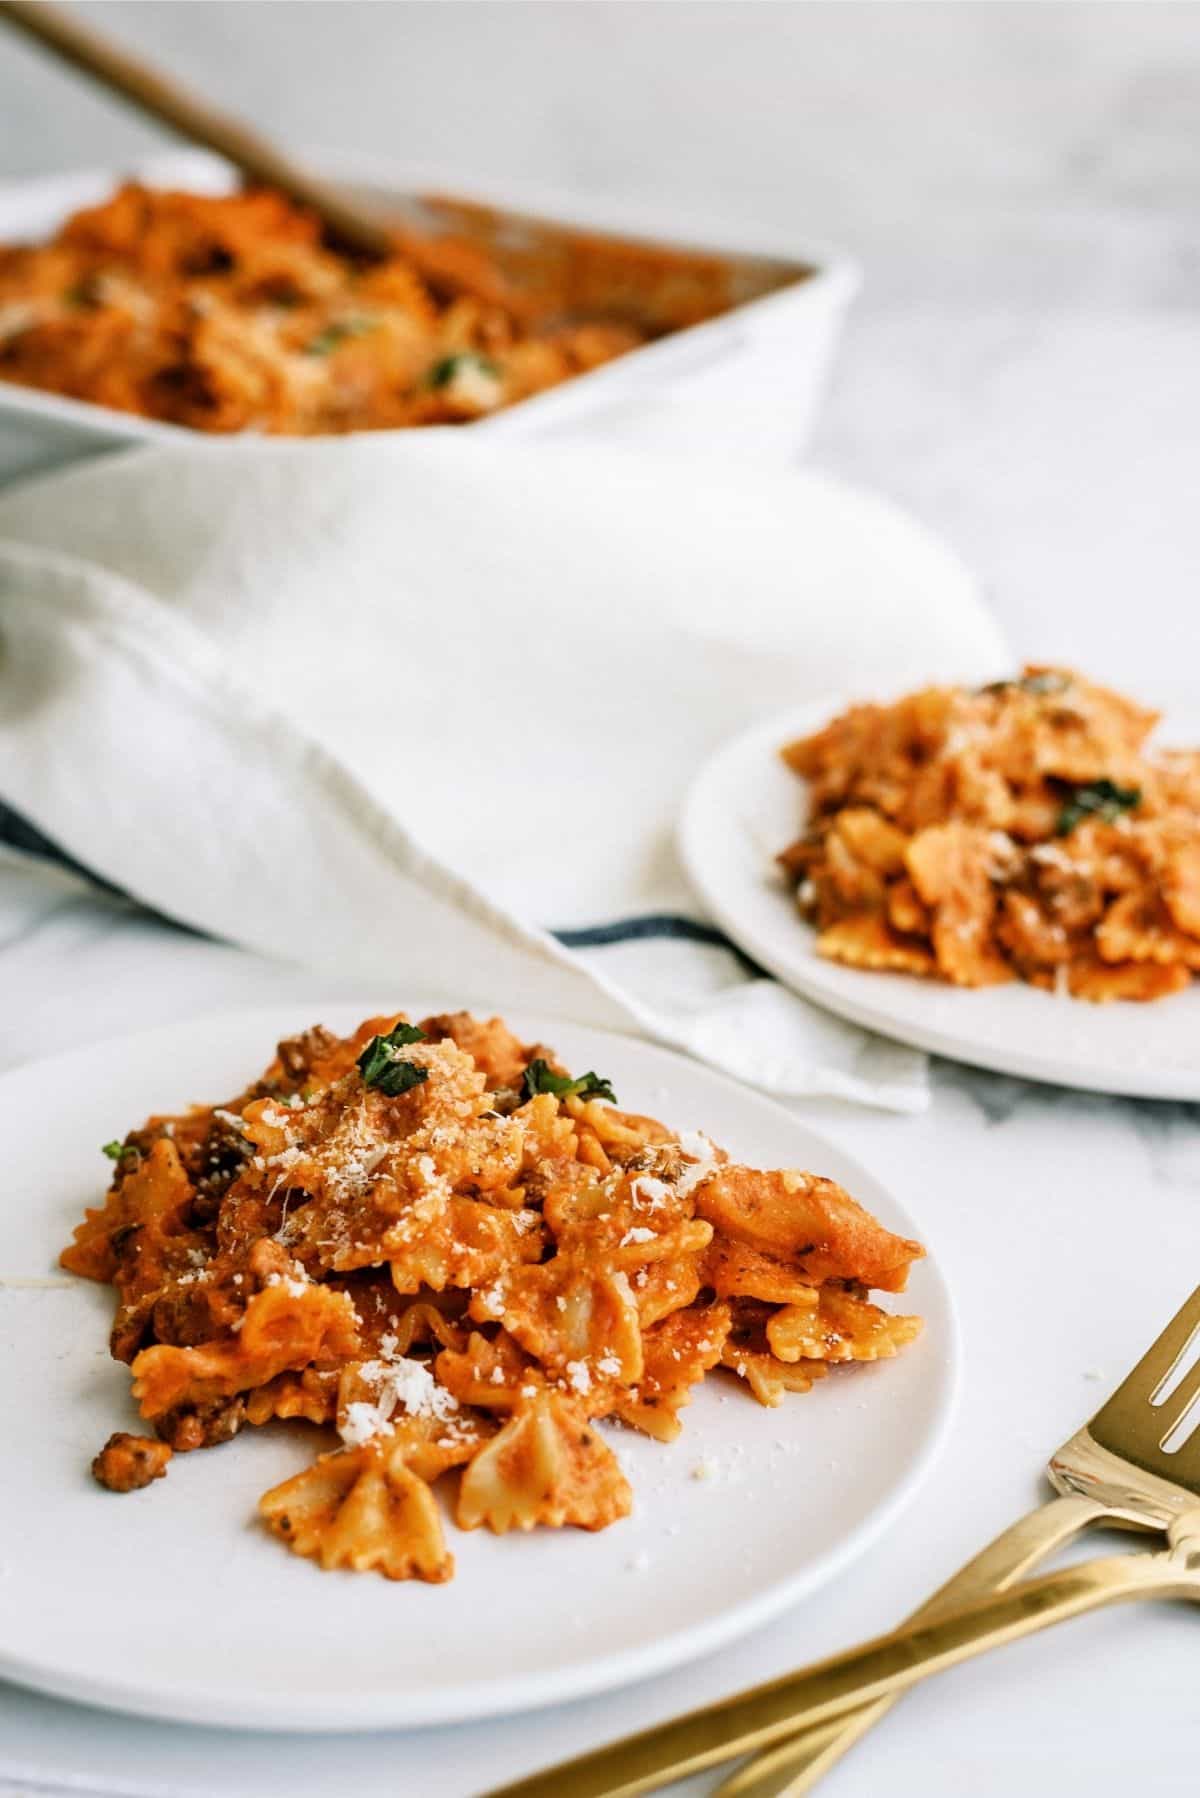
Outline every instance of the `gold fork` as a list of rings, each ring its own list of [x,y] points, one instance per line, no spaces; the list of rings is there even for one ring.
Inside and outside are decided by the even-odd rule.
[[[900,1691],[975,1654],[1107,1604],[1144,1596],[1200,1598],[1200,1432],[1191,1437],[1188,1425],[1200,1415],[1200,1366],[1186,1366],[1187,1351],[1200,1328],[1199,1287],[1100,1411],[1052,1457],[1047,1471],[1058,1496],[1013,1526],[968,1564],[901,1628],[852,1651],[494,1791],[495,1798],[632,1798],[730,1759],[767,1749],[721,1787],[721,1798],[768,1798],[803,1793],[883,1714]],[[1014,1586],[1020,1575],[1092,1522],[1167,1533],[1167,1550],[1101,1559]]]
[[[904,1627],[925,1624],[946,1611],[1015,1585],[1024,1575],[1090,1525],[1163,1531],[1192,1496],[1138,1462],[1147,1419],[1147,1396],[1164,1393],[1200,1322],[1200,1289],[1196,1290],[1093,1420],[1074,1434],[1051,1458],[1046,1473],[1057,1495],[1011,1526],[956,1573],[911,1616]],[[801,1798],[892,1708],[899,1694],[883,1697],[829,1723],[815,1725],[752,1758],[722,1783],[712,1798]]]

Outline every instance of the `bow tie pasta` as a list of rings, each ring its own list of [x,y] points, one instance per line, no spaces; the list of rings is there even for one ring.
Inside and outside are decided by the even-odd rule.
[[[817,927],[817,952],[854,967],[903,972],[974,988],[1016,979],[1095,1002],[1158,999],[1186,988],[1200,965],[1200,751],[1152,749],[1147,742],[1158,715],[1067,670],[1029,666],[1021,677],[979,689],[930,688],[889,705],[855,705],[814,735],[785,745],[782,758],[807,784],[809,812],[806,832],[778,857],[804,916]]]
[[[293,1552],[331,1568],[442,1582],[454,1572],[434,1484],[455,1475],[454,1519],[461,1529],[605,1528],[629,1512],[633,1495],[600,1423],[609,1418],[666,1443],[679,1434],[693,1388],[711,1371],[735,1375],[763,1405],[809,1388],[830,1364],[891,1356],[916,1335],[920,1320],[880,1310],[867,1291],[900,1292],[920,1245],[891,1234],[833,1182],[802,1172],[763,1172],[733,1163],[708,1139],[617,1108],[606,1079],[568,1073],[545,1046],[522,1044],[501,1022],[452,1013],[413,1025],[400,1015],[370,1019],[346,1039],[318,1027],[282,1043],[260,1081],[229,1103],[156,1118],[107,1147],[115,1174],[103,1206],[89,1210],[61,1260],[70,1271],[113,1285],[118,1297],[110,1350],[132,1369],[133,1395],[155,1436],[113,1435],[92,1466],[99,1483],[124,1492],[160,1478],[170,1457],[285,1418],[313,1426],[323,1453],[260,1500],[262,1523]]]

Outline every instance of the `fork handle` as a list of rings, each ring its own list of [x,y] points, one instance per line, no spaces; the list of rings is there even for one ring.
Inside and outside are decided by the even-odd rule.
[[[1200,1596],[1198,1574],[1165,1554],[1126,1554],[1093,1561],[1033,1579],[1007,1593],[992,1594],[916,1628],[901,1627],[854,1650],[492,1792],[491,1798],[590,1798],[631,1798],[781,1740],[801,1727],[830,1720],[886,1694],[898,1692],[979,1653],[1107,1605],[1140,1597]]]
[[[939,1612],[968,1603],[988,1593],[1005,1590],[1087,1527],[1109,1515],[1102,1503],[1080,1494],[1056,1495],[1010,1526],[965,1564],[908,1618],[908,1627],[932,1621]],[[900,1694],[889,1694],[829,1722],[813,1726],[754,1757],[735,1772],[719,1788],[713,1798],[803,1798],[854,1744],[888,1713]]]

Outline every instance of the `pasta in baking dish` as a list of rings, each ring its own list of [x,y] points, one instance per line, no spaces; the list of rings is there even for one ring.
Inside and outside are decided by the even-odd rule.
[[[816,734],[784,746],[782,759],[808,784],[809,814],[805,832],[778,857],[805,917],[817,926],[817,951],[853,967],[904,972],[974,988],[1015,979],[1093,1001],[1161,999],[1186,987],[1200,966],[1200,751],[1153,749],[1147,743],[1159,715],[1067,669],[1028,666],[1020,677],[975,690],[931,687],[890,705],[855,705]]]
[[[0,246],[0,379],[212,433],[251,431],[295,435],[470,422],[600,365],[672,329],[715,315],[730,303],[728,272],[719,259],[579,237],[523,267],[523,281],[508,271],[501,251],[461,230],[437,236],[398,232],[394,255],[364,266],[324,245],[317,218],[269,190],[214,197],[129,185],[103,204],[74,214],[48,244]]]
[[[453,1516],[461,1528],[605,1527],[629,1512],[632,1494],[599,1421],[607,1418],[670,1442],[696,1383],[714,1369],[740,1380],[766,1406],[809,1387],[837,1364],[890,1357],[918,1334],[920,1320],[876,1307],[867,1290],[901,1291],[921,1245],[892,1234],[832,1181],[797,1171],[763,1172],[732,1162],[709,1140],[618,1109],[608,1082],[592,1072],[572,1078],[547,1048],[523,1045],[502,1022],[453,1013],[411,1025],[402,1016],[374,1017],[345,1039],[318,1027],[283,1042],[260,1082],[228,1104],[157,1117],[106,1148],[116,1167],[104,1206],[88,1211],[61,1259],[66,1269],[116,1287],[111,1353],[131,1366],[134,1396],[155,1436],[115,1433],[92,1464],[99,1482],[126,1491],[161,1477],[173,1452],[208,1447],[280,1417],[336,1430],[340,1441],[259,1501],[263,1524],[293,1552],[332,1567],[441,1582],[453,1572],[433,1483],[459,1469]]]

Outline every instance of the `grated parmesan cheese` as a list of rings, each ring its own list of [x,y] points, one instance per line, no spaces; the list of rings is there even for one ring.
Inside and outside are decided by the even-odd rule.
[[[687,1197],[711,1175],[717,1165],[715,1148],[710,1139],[698,1132],[684,1132],[679,1136],[680,1148],[693,1164],[682,1171],[675,1182],[676,1191],[680,1197]]]
[[[282,1284],[290,1297],[299,1298],[304,1296],[310,1285],[307,1281],[295,1277],[273,1272],[266,1276],[264,1284],[269,1287],[276,1287]]]
[[[633,1181],[631,1190],[635,1200],[642,1199],[651,1209],[669,1200],[672,1196],[672,1188],[663,1181],[644,1174]]]
[[[399,1409],[411,1416],[423,1416],[448,1421],[459,1408],[454,1396],[439,1385],[427,1365],[413,1359],[401,1358],[389,1363],[377,1360],[363,1363],[358,1371],[364,1379],[377,1384],[378,1394],[376,1401],[357,1401],[348,1405],[339,1426],[339,1432],[346,1446],[360,1446],[371,1438],[390,1429],[394,1413]]]

